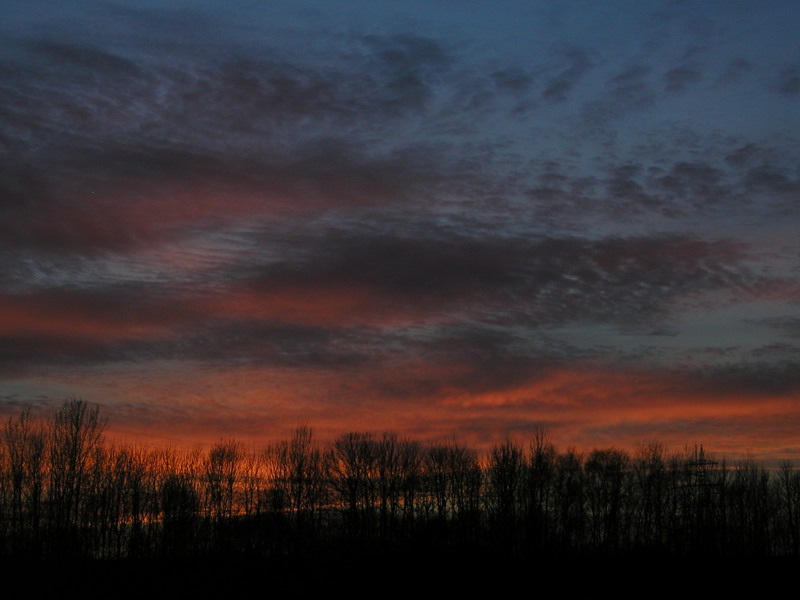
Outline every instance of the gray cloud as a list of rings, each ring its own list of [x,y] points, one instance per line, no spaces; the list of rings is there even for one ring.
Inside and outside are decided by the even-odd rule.
[[[338,368],[365,365],[376,362],[376,355],[353,349],[360,340],[362,348],[370,341],[356,331],[341,330],[301,324],[290,324],[272,320],[216,318],[208,320],[182,332],[170,341],[154,345],[154,351],[156,355],[173,359],[190,360],[220,366],[272,366],[306,368]]]
[[[800,388],[800,362],[795,358],[787,358],[786,354],[782,351],[780,361],[768,361],[753,360],[746,362],[731,363],[712,367],[706,366],[696,370],[694,374],[697,378],[693,383],[700,389],[709,394],[716,395],[739,393],[759,395],[764,393],[773,394],[787,394],[796,393]]]
[[[778,92],[788,97],[794,97],[800,94],[800,68],[796,65],[791,65],[784,68],[779,72],[775,83],[775,87]]]
[[[545,88],[542,93],[542,97],[545,101],[553,103],[560,103],[567,100],[576,84],[596,65],[592,52],[586,49],[573,48],[563,51],[563,57],[567,65],[545,83]]]
[[[784,317],[773,317],[758,319],[755,322],[765,325],[773,329],[778,333],[791,338],[800,338],[800,317],[794,316],[786,316]]]
[[[737,148],[725,157],[725,161],[735,168],[741,168],[759,159],[763,155],[763,151],[756,143],[749,143]]]
[[[754,65],[749,61],[743,58],[735,58],[728,61],[719,79],[722,84],[733,84],[741,82],[746,75],[754,70]]]
[[[664,75],[664,90],[669,93],[683,92],[691,86],[703,80],[703,75],[699,69],[694,66],[688,65],[682,65],[669,70]]]
[[[388,314],[407,315],[411,328],[396,331],[394,350],[405,354],[421,347],[415,328],[431,319],[447,329],[459,322],[463,335],[456,341],[437,326],[424,337],[460,350],[449,354],[508,371],[515,364],[529,365],[525,356],[534,350],[558,360],[581,351],[562,347],[544,352],[536,342],[538,328],[587,323],[652,329],[669,315],[677,299],[717,289],[745,297],[771,281],[746,268],[747,248],[725,240],[710,242],[682,236],[612,238],[593,240],[574,238],[466,238],[435,230],[402,236],[334,230],[323,236],[303,231],[283,240],[257,235],[253,238],[267,255],[285,257],[265,264],[247,261],[226,265],[224,271],[207,273],[205,283],[185,287],[136,283],[91,289],[46,289],[3,296],[3,308],[64,324],[46,334],[7,337],[3,345],[8,362],[19,362],[25,355],[34,363],[64,362],[68,356],[88,362],[171,358],[294,365],[352,364],[381,354],[381,334],[376,329]],[[230,318],[212,308],[229,297],[234,302],[243,292],[269,310],[275,294],[305,300],[332,319],[329,324],[305,323],[301,312],[284,321],[280,309],[271,316]],[[328,289],[352,289],[353,302],[366,292],[370,304],[360,303],[362,313],[348,315],[348,324],[336,324],[337,315],[324,303]],[[85,334],[74,331],[83,322]]]
[[[599,97],[586,102],[582,110],[582,116],[585,122],[592,127],[604,125],[610,120],[630,115],[631,113],[652,108],[655,104],[657,96],[653,90],[650,82],[651,68],[640,64],[633,64],[607,79]]]
[[[134,78],[140,78],[144,72],[132,61],[107,50],[86,44],[57,41],[43,39],[31,41],[25,45],[34,53],[40,55],[49,66],[68,82],[84,83],[90,86],[97,80],[113,81],[118,79],[122,82]]]
[[[512,239],[483,239],[428,237],[360,236],[351,232],[340,232],[333,237],[305,241],[302,257],[257,268],[249,277],[257,289],[279,289],[283,286],[315,286],[323,283],[365,286],[379,292],[388,306],[398,308],[410,301],[427,311],[444,311],[458,307],[475,310],[483,306],[492,311],[512,310],[527,324],[555,324],[574,320],[620,323],[654,319],[674,297],[714,289],[746,290],[760,278],[738,263],[747,256],[744,246],[726,241],[707,242],[680,236],[613,238],[592,241],[578,238]]]
[[[698,61],[707,53],[708,47],[704,44],[702,45],[691,45],[685,48],[681,54],[676,65],[666,70],[663,75],[664,91],[668,94],[672,94],[684,92],[706,78]]]
[[[748,170],[744,178],[744,184],[748,190],[755,191],[766,191],[774,193],[790,193],[794,194],[800,191],[800,181],[797,179],[793,179],[783,171],[770,165],[761,165]]]

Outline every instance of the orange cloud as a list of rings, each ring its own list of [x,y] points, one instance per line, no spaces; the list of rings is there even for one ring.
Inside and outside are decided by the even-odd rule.
[[[800,399],[791,396],[709,395],[692,390],[691,380],[676,381],[674,374],[567,369],[551,370],[524,384],[502,391],[470,392],[445,385],[448,378],[459,374],[459,367],[430,365],[418,360],[406,360],[365,370],[310,370],[245,367],[186,372],[186,365],[166,365],[137,374],[108,372],[91,380],[98,397],[109,398],[105,409],[110,418],[111,433],[119,437],[182,446],[210,444],[222,438],[234,438],[256,447],[289,436],[297,425],[310,425],[321,440],[328,441],[347,431],[392,431],[424,442],[454,438],[484,450],[508,437],[524,443],[539,426],[545,428],[560,448],[573,447],[585,451],[610,445],[634,451],[638,444],[654,439],[677,451],[697,443],[732,460],[749,453],[767,459],[800,458],[800,447],[793,424],[800,418]],[[402,388],[403,396],[398,396],[392,385]]]
[[[103,315],[91,310],[91,307],[59,306],[58,302],[38,302],[31,298],[22,297],[18,298],[0,297],[0,335],[12,335],[85,338],[103,340],[126,340],[162,334],[168,329],[168,324],[151,320],[136,319],[127,320],[116,315]]]

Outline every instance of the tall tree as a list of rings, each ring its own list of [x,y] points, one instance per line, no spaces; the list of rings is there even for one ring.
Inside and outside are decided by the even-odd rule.
[[[199,551],[197,526],[201,505],[201,496],[198,483],[201,458],[197,450],[187,454],[180,454],[172,449],[164,449],[156,458],[153,465],[158,474],[154,478],[158,494],[158,501],[161,510],[158,520],[162,522],[161,556],[169,558],[194,555]]]
[[[213,534],[212,548],[217,551],[223,551],[228,550],[231,542],[231,527],[234,516],[237,512],[237,495],[240,473],[240,461],[243,451],[240,443],[233,440],[219,441],[209,450],[204,466],[205,499],[207,516],[210,520]]]
[[[377,456],[377,447],[372,434],[368,432],[350,432],[341,435],[334,441],[333,446],[327,456],[328,473],[339,502],[345,511],[345,535],[352,542],[358,544],[371,541],[375,532],[374,521],[375,499],[375,480]]]
[[[40,553],[42,515],[45,484],[46,435],[42,424],[32,421],[30,409],[25,408],[17,418],[9,418],[4,429],[5,450],[10,484],[8,510],[12,552],[21,556],[30,555],[36,556]]]
[[[78,536],[83,498],[83,494],[92,458],[95,452],[103,443],[103,437],[106,421],[100,417],[98,405],[91,406],[79,398],[66,401],[56,413],[49,431],[49,469],[50,481],[48,501],[51,512],[50,524],[54,529],[55,551],[73,553],[81,551]]]
[[[666,452],[662,443],[650,442],[639,446],[632,461],[633,492],[632,507],[632,530],[633,542],[638,549],[661,550],[664,545],[668,511],[667,496],[668,490]]]
[[[790,461],[786,460],[781,463],[775,483],[775,497],[777,505],[776,510],[779,516],[779,527],[776,533],[781,539],[785,553],[796,557],[800,555],[800,471],[796,470]]]
[[[621,538],[629,529],[623,521],[627,500],[627,488],[629,457],[623,452],[614,448],[594,449],[586,459],[584,467],[586,496],[588,508],[587,514],[592,544],[595,550],[604,553],[615,553],[620,550]]]
[[[506,440],[501,444],[494,445],[490,450],[486,470],[486,501],[493,537],[501,549],[513,552],[518,551],[522,493],[525,469],[524,452],[520,445],[510,440]]]
[[[268,459],[274,493],[279,494],[284,503],[284,513],[289,523],[289,543],[292,550],[307,549],[315,542],[318,529],[321,508],[325,501],[326,492],[323,455],[314,438],[312,428],[300,425],[294,432],[291,438],[280,442],[270,448],[268,452]]]
[[[529,549],[535,552],[542,552],[552,541],[552,523],[554,507],[554,492],[553,488],[555,479],[557,450],[544,429],[538,428],[530,439],[527,461],[527,475],[525,479],[525,506],[526,540]]]

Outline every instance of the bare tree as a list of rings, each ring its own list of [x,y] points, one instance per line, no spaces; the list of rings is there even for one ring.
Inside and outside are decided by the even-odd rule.
[[[584,456],[572,448],[560,454],[542,429],[534,433],[526,447],[506,439],[482,458],[471,448],[453,441],[425,446],[394,434],[346,433],[327,446],[319,446],[309,427],[298,427],[289,439],[270,445],[265,452],[246,451],[237,441],[221,441],[206,451],[147,450],[129,446],[105,446],[99,409],[75,399],[64,404],[50,421],[34,421],[27,410],[6,422],[0,434],[0,554],[21,557],[69,556],[106,558],[147,557],[268,556],[287,553],[412,550],[471,554],[488,548],[493,554],[537,553],[630,556],[629,551],[653,550],[678,557],[686,554],[768,556],[800,554],[800,473],[787,462],[772,474],[752,457],[729,466],[698,447],[670,454],[657,442],[644,443],[633,456],[614,448],[594,449]]]
[[[419,500],[422,484],[422,474],[423,452],[421,444],[415,440],[404,439],[399,442],[398,453],[398,459],[401,476],[401,492],[402,535],[407,540],[413,532],[417,522]]]
[[[36,556],[40,553],[42,515],[45,486],[45,431],[41,424],[33,422],[30,415],[30,409],[25,408],[17,419],[9,418],[4,430],[4,438],[10,484],[9,520],[12,548],[12,552],[21,556],[29,555]]]
[[[198,517],[201,509],[200,491],[198,487],[201,459],[198,450],[183,456],[172,449],[165,449],[158,455],[154,466],[159,473],[155,478],[160,508],[160,519],[162,523],[161,555],[167,557],[190,556],[198,551],[197,530]]]
[[[205,499],[207,514],[211,524],[213,534],[212,548],[218,550],[228,550],[231,542],[231,527],[234,516],[238,511],[236,496],[240,475],[240,461],[243,451],[240,443],[233,440],[219,441],[210,449],[204,464]]]
[[[427,447],[424,458],[425,498],[426,515],[428,519],[434,518],[439,535],[444,537],[449,516],[449,480],[450,474],[449,470],[450,464],[448,445],[443,443],[434,443]]]
[[[595,550],[605,553],[617,553],[620,549],[621,537],[628,529],[623,522],[627,491],[627,478],[629,459],[625,453],[616,448],[594,449],[589,455],[584,465],[586,494],[588,509],[587,514],[592,544]]]
[[[528,547],[535,552],[542,551],[552,540],[552,523],[554,507],[554,485],[556,470],[556,462],[557,450],[544,429],[538,428],[530,439],[527,461],[527,476],[525,480],[525,509],[526,531]]]
[[[291,537],[289,541],[294,550],[304,547],[308,547],[316,541],[322,506],[326,499],[326,492],[323,453],[314,439],[312,429],[302,425],[295,430],[290,440],[284,440],[269,448],[267,454],[274,493],[279,494],[285,504],[283,508],[289,523]]]
[[[51,512],[50,524],[54,529],[55,552],[80,552],[78,534],[84,490],[94,452],[103,444],[103,434],[106,424],[105,419],[101,419],[98,406],[92,406],[79,399],[67,400],[56,413],[49,431],[49,468],[50,480],[48,501]]]
[[[396,433],[384,433],[382,437],[376,444],[377,478],[377,491],[380,515],[379,533],[382,544],[386,547],[396,540],[397,528],[400,509],[403,478],[401,448],[401,442]]]
[[[525,466],[523,448],[509,439],[501,444],[495,445],[490,449],[486,471],[486,502],[493,536],[500,547],[508,551],[515,552],[518,548],[519,541],[518,537]]]
[[[331,450],[327,456],[327,470],[340,505],[344,507],[346,535],[351,541],[359,544],[366,541],[370,541],[374,533],[375,481],[377,454],[375,440],[370,432],[351,432],[343,434],[336,439]]]
[[[785,460],[780,465],[775,484],[775,496],[777,504],[776,509],[780,516],[781,525],[778,532],[783,541],[784,552],[795,557],[800,555],[800,516],[798,512],[800,508],[800,471],[796,470],[790,461]]]
[[[454,521],[457,544],[462,547],[476,544],[479,540],[481,524],[481,510],[483,487],[483,474],[476,451],[464,445],[453,442],[448,445],[448,492],[451,517]]]
[[[750,457],[737,461],[733,472],[733,480],[728,491],[728,499],[731,523],[729,531],[728,549],[737,549],[740,553],[753,556],[763,556],[771,553],[771,530],[774,522],[770,496],[769,475],[765,468]]]
[[[102,555],[110,558],[139,557],[147,554],[148,544],[145,526],[146,522],[156,522],[155,490],[152,482],[153,468],[157,459],[141,448],[133,446],[117,446],[108,449],[104,461],[98,460],[94,462],[95,468],[103,466],[94,477],[97,518],[103,530],[103,535],[98,550]]]
[[[632,462],[633,479],[632,534],[635,546],[645,549],[658,550],[663,549],[667,524],[667,497],[668,489],[666,451],[663,445],[657,442],[650,442],[639,446]]]
[[[573,448],[569,448],[564,452],[559,454],[556,459],[556,474],[554,484],[554,489],[556,513],[555,517],[556,541],[559,550],[566,551],[578,551],[584,546],[585,522],[585,486],[582,455]]]

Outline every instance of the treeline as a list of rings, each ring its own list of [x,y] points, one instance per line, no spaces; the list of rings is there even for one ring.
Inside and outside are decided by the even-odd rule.
[[[149,558],[319,556],[364,553],[488,552],[495,556],[617,556],[626,555],[740,557],[798,556],[800,549],[800,473],[788,463],[771,472],[753,459],[728,464],[697,447],[673,454],[657,443],[645,444],[632,453],[609,447],[585,453],[558,449],[541,430],[524,443],[504,441],[483,454],[456,442],[425,444],[390,433],[349,432],[323,447],[307,427],[299,427],[290,438],[250,451],[237,441],[221,441],[205,452],[109,445],[104,440],[105,423],[96,407],[77,399],[65,402],[49,421],[35,420],[27,410],[5,422],[0,447],[0,556],[26,558]]]

